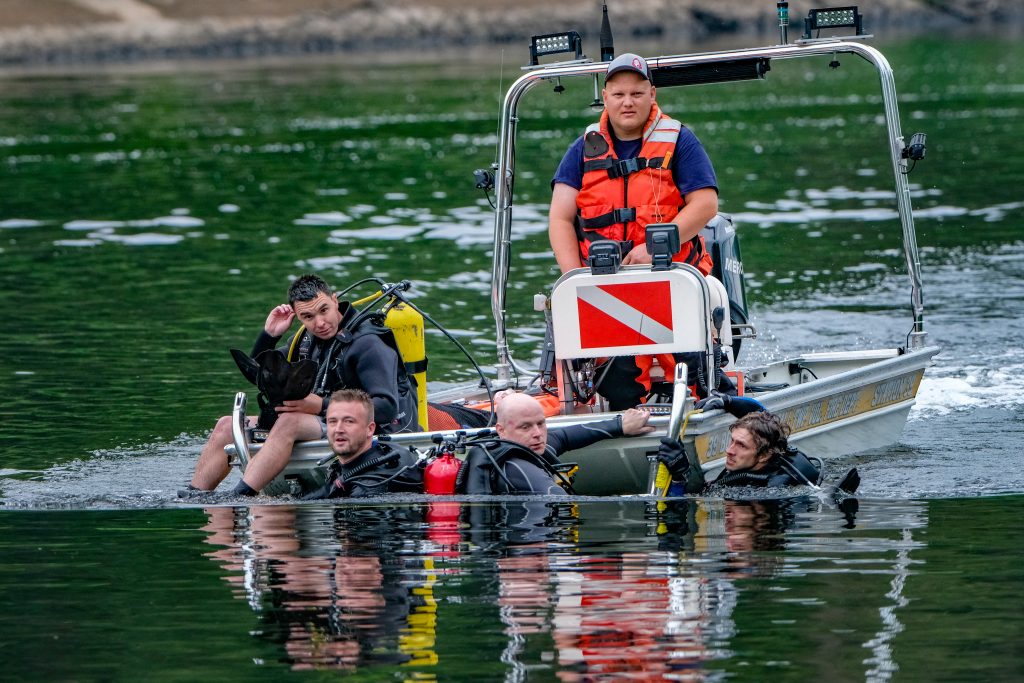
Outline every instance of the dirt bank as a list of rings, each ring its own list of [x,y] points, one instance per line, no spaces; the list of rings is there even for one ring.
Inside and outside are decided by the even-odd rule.
[[[279,56],[288,57],[346,52],[387,54],[470,46],[526,45],[530,35],[575,28],[583,35],[587,48],[596,51],[601,12],[598,0],[521,0],[486,3],[469,0],[6,0],[0,18],[0,68],[39,68],[194,59],[238,59]],[[758,35],[773,41],[778,34],[774,2],[741,0],[610,0],[609,9],[617,45],[669,37],[682,49],[715,40],[717,44],[741,44]],[[1024,24],[1024,10],[1016,0],[869,0],[859,3],[869,32],[879,33],[1018,25]],[[808,9],[823,3],[791,3],[792,37],[797,37]]]

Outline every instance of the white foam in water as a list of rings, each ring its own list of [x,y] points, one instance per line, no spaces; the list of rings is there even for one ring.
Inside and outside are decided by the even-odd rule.
[[[861,272],[887,271],[890,268],[886,264],[866,262],[853,266],[848,266],[843,268],[843,272],[852,272],[850,273]]]
[[[375,213],[377,210],[376,206],[367,204],[356,204],[348,208],[348,213],[354,217],[358,217]]]
[[[353,229],[332,230],[327,241],[334,244],[341,243],[351,239],[378,240],[394,241],[408,239],[421,233],[423,229],[417,226],[404,226],[390,225],[381,227]]]
[[[18,229],[38,227],[44,224],[40,221],[28,219],[9,219],[0,221],[0,229]]]
[[[68,230],[72,230],[91,231],[105,229],[113,229],[126,226],[123,221],[78,220],[73,220],[64,224],[63,227]]]
[[[59,508],[63,509],[155,507],[178,504],[177,491],[186,487],[205,438],[183,434],[170,442],[149,444],[94,452],[88,459],[79,459],[51,466],[30,480],[3,478],[3,507]],[[229,491],[238,477],[236,469],[219,488]]]
[[[808,206],[799,211],[779,211],[768,213],[744,212],[733,213],[733,217],[739,225],[755,225],[762,227],[769,227],[778,224],[798,224],[802,223],[836,221],[857,222],[874,222],[894,220],[899,217],[895,209],[882,208],[834,210]]]
[[[938,415],[944,415],[956,410],[975,407],[985,392],[973,386],[966,379],[952,377],[938,378],[928,377],[927,373],[922,380],[917,396],[915,405],[910,414],[910,419],[929,419]]]
[[[491,275],[489,271],[477,271],[473,272],[460,272],[436,282],[433,286],[442,291],[449,289],[469,289],[481,292],[489,292],[491,285]]]
[[[1024,206],[1024,202],[1012,202],[974,210],[970,212],[970,216],[982,216],[985,222],[998,222],[1006,219],[1008,213],[1019,213],[1019,210]]]
[[[358,257],[350,255],[332,256],[313,258],[297,261],[295,265],[300,269],[307,270],[317,271],[354,263],[359,263],[363,260]]]
[[[133,235],[120,235],[111,233],[102,235],[102,239],[109,242],[119,243],[131,246],[146,246],[167,245],[179,243],[185,239],[183,235],[152,233],[141,233]]]
[[[473,225],[452,221],[454,222],[436,223],[428,224],[428,230],[423,236],[428,239],[438,239],[451,241],[461,246],[483,245],[493,242],[493,229],[487,225]]]
[[[354,219],[349,215],[339,211],[333,211],[331,212],[305,214],[302,219],[297,219],[292,222],[296,225],[317,226],[327,226],[344,224],[352,221]]]
[[[915,209],[914,214],[915,218],[948,218],[962,216],[970,213],[966,208],[954,206],[935,206],[922,209]]]
[[[195,217],[178,215],[159,217],[152,219],[152,225],[155,226],[177,228],[191,228],[204,226],[205,222],[201,219]]]

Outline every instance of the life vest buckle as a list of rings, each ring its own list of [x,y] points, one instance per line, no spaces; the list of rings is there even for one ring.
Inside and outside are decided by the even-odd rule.
[[[641,170],[640,158],[635,158],[623,159],[616,161],[609,169],[608,172],[610,178],[617,178],[626,176]]]
[[[613,223],[628,223],[636,220],[636,209],[631,207],[626,207],[613,210]]]

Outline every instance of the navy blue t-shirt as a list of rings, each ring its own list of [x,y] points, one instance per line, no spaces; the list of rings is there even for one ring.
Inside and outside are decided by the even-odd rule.
[[[679,191],[683,196],[696,190],[710,187],[718,191],[716,176],[709,157],[695,134],[684,126],[680,131],[671,163],[672,174]],[[551,184],[562,183],[578,190],[582,188],[583,166],[583,148],[584,136],[580,136],[570,146],[559,165]],[[619,140],[612,134],[613,145],[617,159],[637,158],[642,147],[642,139],[623,141]]]

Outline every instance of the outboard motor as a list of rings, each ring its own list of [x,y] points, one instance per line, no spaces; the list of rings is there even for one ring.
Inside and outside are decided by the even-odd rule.
[[[729,298],[730,320],[733,325],[747,323],[748,319],[743,276],[743,268],[738,237],[732,218],[726,214],[719,213],[701,230],[706,246],[712,257],[713,265],[711,274],[723,283]],[[733,346],[733,358],[737,357],[740,349],[741,339],[734,335]]]

